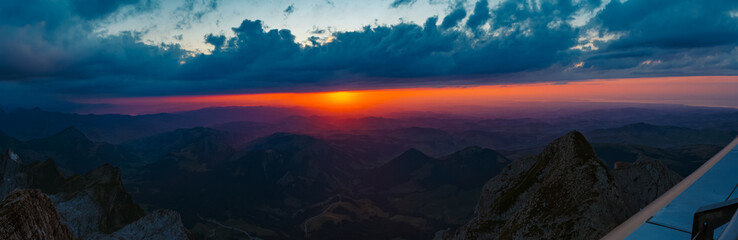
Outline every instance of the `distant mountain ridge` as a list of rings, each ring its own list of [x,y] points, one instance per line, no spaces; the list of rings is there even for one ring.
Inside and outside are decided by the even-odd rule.
[[[125,165],[137,161],[137,157],[133,154],[132,150],[126,147],[102,142],[93,142],[84,134],[75,127],[67,127],[59,132],[47,137],[34,139],[24,142],[19,141],[0,132],[0,148],[4,147],[13,149],[19,154],[24,156],[24,159],[31,161],[43,161],[48,159],[52,159],[63,168],[78,173],[83,173],[91,170],[99,166],[107,163],[119,165]]]
[[[95,141],[102,142],[119,143],[181,128],[188,128],[218,124],[227,122],[248,120],[253,121],[274,121],[288,116],[304,114],[302,109],[269,107],[212,107],[197,110],[180,112],[139,115],[105,114],[81,114],[46,111],[38,108],[28,109],[21,108],[0,112],[0,130],[12,136],[25,141],[52,135],[70,126],[74,126],[86,135]]]
[[[738,131],[733,131],[714,129],[695,129],[683,127],[655,125],[641,122],[627,125],[621,127],[595,130],[588,132],[587,134],[593,142],[614,143],[622,143],[662,147],[673,147],[690,144],[709,144],[724,145],[730,142],[738,135]]]

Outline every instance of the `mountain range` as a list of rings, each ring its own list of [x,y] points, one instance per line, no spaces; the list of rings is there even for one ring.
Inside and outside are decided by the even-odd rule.
[[[486,119],[432,114],[385,117],[341,118],[293,115],[290,111],[260,108],[217,108],[190,112],[145,116],[101,115],[74,115],[33,110],[4,112],[0,118],[9,134],[0,132],[0,148],[2,152],[0,198],[11,195],[39,208],[31,210],[50,217],[43,221],[29,217],[24,221],[64,240],[66,228],[77,239],[139,239],[147,237],[163,239],[346,239],[380,239],[597,238],[663,193],[711,157],[738,133],[729,122],[734,116],[724,111],[667,111],[656,117],[610,116],[611,112],[645,114],[637,109],[620,109],[575,116],[539,119]],[[52,126],[70,123],[81,125],[59,127],[55,133],[47,129],[29,130],[19,119],[32,117],[60,118]],[[688,116],[661,126],[667,117],[688,114],[716,116],[699,128]],[[153,123],[127,136],[114,134],[118,130]],[[109,118],[133,123],[105,125],[97,121]],[[4,211],[18,215],[18,206],[10,204]],[[208,114],[221,119],[207,119]]]

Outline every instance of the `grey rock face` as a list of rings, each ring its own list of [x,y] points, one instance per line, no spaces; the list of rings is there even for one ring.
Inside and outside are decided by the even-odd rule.
[[[515,162],[509,166],[498,176],[490,180],[484,187],[473,218],[454,233],[450,232],[439,233],[438,238],[461,239],[585,239],[598,238],[629,216],[632,210],[628,208],[614,177],[595,155],[592,148],[580,132],[571,132],[566,135],[550,143],[538,157]]]
[[[670,170],[660,160],[646,159],[641,159],[634,163],[617,162],[616,168],[613,172],[615,179],[626,198],[631,209],[639,210],[657,198],[683,179],[678,174]]]
[[[182,224],[180,216],[177,212],[170,210],[157,210],[109,235],[100,235],[94,236],[94,239],[107,240],[168,240],[191,239],[191,234]]]
[[[70,240],[74,239],[72,232],[62,223],[51,201],[45,194],[38,190],[15,190],[8,195],[0,204],[0,239],[13,240],[39,239],[56,240]]]
[[[100,226],[99,222],[101,218],[101,212],[94,200],[88,195],[88,194],[84,193],[65,201],[65,199],[57,195],[50,196],[57,210],[61,216],[61,219],[64,224],[68,226],[75,236],[82,239],[88,239],[90,234],[100,232]]]
[[[21,187],[22,183],[22,177],[21,173],[22,165],[20,159],[17,154],[9,149],[0,156],[0,198],[3,198],[16,188]]]
[[[98,232],[105,234],[111,233],[120,229],[124,226],[135,221],[144,216],[143,210],[136,204],[125,190],[122,184],[120,170],[110,165],[106,164],[86,174],[73,176],[63,182],[53,194],[54,203],[62,214],[65,221],[75,232],[77,237],[85,239],[88,234]]]

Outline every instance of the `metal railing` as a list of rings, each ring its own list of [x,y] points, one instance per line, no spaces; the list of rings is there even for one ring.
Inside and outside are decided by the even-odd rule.
[[[719,240],[734,240],[738,239],[738,215],[736,215],[736,210],[738,210],[738,199],[734,199],[706,206],[700,207],[694,215],[691,240],[710,240],[714,239],[715,230],[727,224],[725,228],[720,234]]]

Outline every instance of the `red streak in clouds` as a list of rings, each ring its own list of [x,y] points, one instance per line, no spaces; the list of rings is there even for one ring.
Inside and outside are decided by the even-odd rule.
[[[609,102],[677,104],[700,106],[731,107],[738,108],[738,76],[699,76],[690,77],[636,78],[580,81],[565,83],[542,83],[457,87],[386,89],[333,92],[244,94],[119,98],[89,99],[78,99],[78,103],[112,104],[116,106],[106,112],[137,114],[180,111],[219,106],[264,106],[308,108],[321,114],[378,114],[396,111],[453,111],[455,106],[501,106],[513,102]]]

